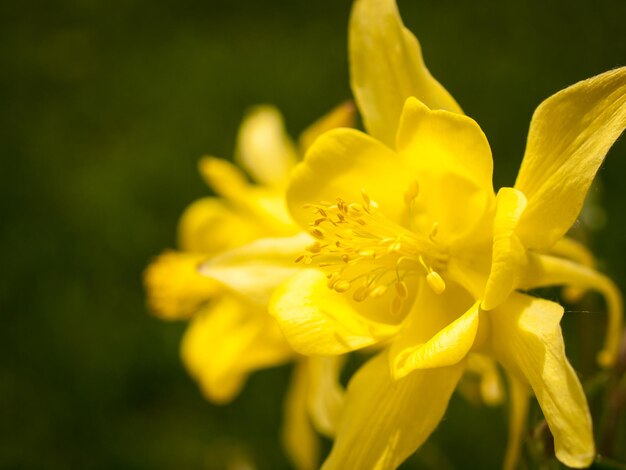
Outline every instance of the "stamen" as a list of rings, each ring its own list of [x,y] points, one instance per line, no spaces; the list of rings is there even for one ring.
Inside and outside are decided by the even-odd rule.
[[[296,260],[306,265],[313,263],[318,267],[333,270],[328,276],[328,287],[339,293],[350,291],[351,298],[357,302],[386,295],[393,286],[394,294],[390,298],[392,315],[400,314],[410,293],[407,281],[408,276],[427,276],[428,284],[438,293],[444,292],[445,284],[435,269],[440,272],[446,267],[448,255],[440,245],[431,240],[438,228],[435,223],[430,235],[412,231],[385,217],[383,213],[376,210],[378,206],[363,188],[360,193],[362,201],[349,203],[340,198],[331,203],[322,202],[308,206],[313,213],[321,216],[310,225],[309,233],[317,239],[306,247],[306,253]],[[409,186],[405,195],[407,200],[415,200],[420,190],[416,181]]]
[[[333,288],[336,292],[341,293],[345,292],[349,290],[351,286],[350,282],[344,279],[339,279],[334,283]]]
[[[440,275],[436,271],[432,271],[426,276],[426,280],[430,288],[437,294],[442,294],[445,290],[446,286],[444,281]]]
[[[395,285],[398,296],[402,299],[406,299],[408,296],[408,288],[405,282],[404,281],[400,281],[395,284]]]

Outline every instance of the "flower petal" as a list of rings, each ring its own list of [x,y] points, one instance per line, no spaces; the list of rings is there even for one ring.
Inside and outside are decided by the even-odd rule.
[[[374,468],[379,470],[396,468],[424,442],[436,427],[444,415],[450,397],[464,370],[464,363],[436,369],[415,371],[397,382],[391,378],[387,356],[384,351],[364,365],[350,381],[340,419],[336,437],[331,453],[321,469],[325,470]]]
[[[289,172],[295,165],[297,161],[297,155],[295,146],[286,132],[282,116],[278,110],[272,106],[264,105],[255,107],[247,113],[240,127],[235,155],[235,161],[248,172],[259,183],[266,186],[280,186],[286,182]]]
[[[319,460],[320,446],[319,439],[312,426],[307,409],[307,402],[310,391],[310,377],[308,360],[303,358],[296,363],[292,373],[290,383],[284,403],[284,415],[281,433],[281,438],[284,448],[297,470],[313,470],[319,468]]]
[[[349,204],[362,202],[361,190],[365,190],[371,199],[377,202],[381,213],[392,220],[398,220],[405,214],[404,193],[414,180],[396,154],[383,144],[363,133],[352,129],[334,129],[320,136],[308,151],[304,161],[294,170],[287,194],[288,205],[291,213],[300,224],[305,226],[317,216],[304,205],[324,201],[334,201],[339,197]]]
[[[529,259],[529,264],[520,286],[521,288],[528,289],[551,286],[562,285],[585,289],[592,289],[598,291],[605,297],[608,313],[608,323],[604,348],[598,355],[598,363],[604,367],[611,367],[618,357],[621,339],[623,316],[623,301],[620,291],[610,278],[586,266],[572,262],[568,260],[551,256],[532,254]]]
[[[214,257],[200,266],[199,270],[202,275],[220,282],[232,290],[262,305],[267,305],[274,290],[286,279],[294,274],[300,269],[294,261],[305,249],[312,240],[305,232],[292,237],[259,239],[249,244],[223,253]]]
[[[319,432],[330,437],[334,436],[339,413],[343,402],[344,392],[339,382],[341,369],[344,362],[343,356],[332,356],[330,357],[312,357],[301,360],[306,361],[309,380],[307,405],[310,418]]]
[[[497,205],[493,229],[493,243],[492,264],[482,304],[483,309],[490,310],[501,304],[518,285],[519,279],[527,262],[526,250],[515,233],[515,229],[526,206],[526,199],[523,193],[513,188],[500,188],[496,199]]]
[[[275,292],[269,305],[270,313],[276,317],[287,340],[294,350],[305,355],[334,355],[341,354],[375,344],[390,336],[397,328],[392,326],[374,322],[365,318],[357,308],[351,298],[327,288],[327,279],[323,272],[313,269],[304,269],[281,285]],[[361,303],[358,307],[364,307],[366,303]]]
[[[402,327],[397,339],[392,343],[389,356],[393,379],[399,379],[418,369],[429,369],[452,365],[461,361],[468,353],[474,343],[478,329],[479,319],[479,302],[474,303],[463,315],[457,315],[468,307],[468,296],[458,287],[449,285],[444,294],[438,295],[425,287],[421,289],[412,311]]]
[[[397,134],[397,151],[416,179],[419,186],[419,195],[415,201],[418,224],[425,225],[420,229],[428,234],[435,221],[439,228],[438,238],[453,235],[459,236],[473,229],[493,202],[494,198],[492,182],[493,164],[490,147],[484,134],[476,122],[465,116],[441,110],[432,111],[415,98],[408,98],[405,103]],[[420,223],[420,217],[426,217],[425,223]]]
[[[496,357],[510,373],[514,374],[518,380],[527,380],[534,391],[555,441],[555,450],[557,458],[567,466],[578,468],[590,465],[595,455],[591,419],[585,395],[577,376],[566,358],[561,330],[559,323],[564,309],[558,304],[548,301],[514,293],[509,300],[489,313],[492,323],[493,350]]]
[[[527,384],[518,380],[514,375],[507,374],[509,380],[510,402],[508,439],[503,467],[504,470],[513,470],[517,469],[522,448],[528,413],[529,403],[529,392]]]
[[[252,371],[284,363],[293,356],[293,352],[286,343],[275,321],[262,309],[233,295],[225,294],[194,316],[183,338],[181,349],[182,359],[190,375],[196,379],[206,397],[216,403],[226,403],[233,399],[239,392],[248,374]]]
[[[227,200],[240,215],[256,225],[267,235],[290,235],[296,233],[296,229],[288,213],[284,200],[284,189],[277,187],[268,187],[249,184],[244,174],[233,164],[225,160],[208,156],[202,158],[199,163],[199,170],[208,185],[220,196]]]
[[[180,219],[178,229],[178,239],[181,250],[189,252],[203,253],[208,256],[221,251],[239,246],[263,235],[263,229],[238,213],[224,201],[216,198],[207,197],[195,201],[187,207]]]
[[[432,109],[445,109],[453,112],[462,113],[461,109],[453,98],[432,76],[424,64],[420,44],[410,31],[404,27],[394,0],[359,0],[354,3],[349,28],[349,45],[351,85],[358,106],[364,119],[365,126],[369,133],[391,147],[395,142],[396,129],[405,100],[414,95]]]
[[[527,247],[535,249],[547,249],[567,232],[580,212],[587,191],[608,150],[626,127],[626,66],[580,82],[563,90],[544,101],[536,110],[531,122],[526,150],[515,187],[527,196],[528,206],[519,224],[517,233]]]
[[[327,114],[323,116],[308,127],[301,134],[299,139],[300,153],[304,155],[319,136],[328,131],[337,128],[353,128],[356,124],[355,107],[353,101],[346,101],[333,109]]]

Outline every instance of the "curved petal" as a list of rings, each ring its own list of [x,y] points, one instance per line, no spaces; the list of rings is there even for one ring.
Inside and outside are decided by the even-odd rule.
[[[397,133],[397,150],[404,163],[410,168],[419,185],[419,194],[415,202],[418,224],[420,218],[426,217],[425,226],[420,229],[428,233],[434,222],[439,226],[438,238],[454,235],[459,236],[471,230],[481,219],[486,210],[490,208],[494,198],[492,182],[493,163],[489,144],[484,134],[476,122],[465,116],[441,110],[432,111],[415,98],[408,98],[405,104]]]
[[[235,296],[226,294],[194,316],[183,338],[181,345],[181,353],[182,359],[190,375],[196,379],[206,397],[211,401],[217,403],[226,403],[233,399],[239,392],[248,374],[254,370],[279,365],[293,357],[293,352],[286,343],[274,319],[263,310]]]
[[[580,242],[568,237],[563,237],[556,242],[550,249],[547,254],[567,259],[591,268],[595,268],[596,262],[594,257],[590,250]],[[569,303],[576,303],[580,301],[586,292],[585,288],[570,286],[566,286],[562,289],[561,296]]]
[[[555,451],[557,458],[567,466],[578,468],[586,467],[592,463],[595,454],[591,418],[584,392],[576,374],[566,358],[561,330],[559,323],[564,309],[558,304],[548,301],[514,293],[509,300],[489,313],[492,323],[493,350],[496,357],[510,373],[514,374],[518,380],[527,380],[534,391],[555,441]]]
[[[180,219],[178,227],[178,242],[181,250],[186,251],[206,254],[208,256],[218,252],[236,247],[263,235],[263,229],[237,212],[225,202],[216,198],[207,197],[195,201],[186,208]]]
[[[345,401],[341,414],[335,442],[328,458],[321,468],[325,470],[341,469],[340,470],[373,468],[380,470],[396,468],[424,442],[442,419],[451,395],[463,372],[464,364],[460,363],[452,366],[428,370],[418,370],[397,381],[391,378],[387,356],[384,351],[364,365],[355,375],[349,383]]]
[[[598,291],[605,297],[608,313],[608,323],[604,348],[598,355],[598,363],[604,367],[611,367],[618,357],[621,339],[623,318],[623,301],[619,289],[608,277],[588,267],[560,258],[543,255],[532,254],[529,259],[529,266],[521,283],[520,287],[526,289],[551,286],[562,285],[585,289],[592,289]]]
[[[479,301],[472,305],[466,293],[454,285],[450,285],[444,294],[438,295],[427,288],[420,289],[419,294],[412,311],[402,327],[397,339],[392,343],[389,356],[393,379],[399,379],[418,369],[429,369],[453,365],[464,359],[473,345],[478,330],[479,318]],[[465,313],[459,316],[466,309]]]
[[[306,155],[305,160],[294,170],[287,194],[288,207],[294,218],[304,226],[318,217],[304,205],[334,200],[341,198],[347,203],[360,203],[362,199],[362,190],[366,191],[370,198],[378,203],[379,210],[390,219],[396,221],[400,219],[404,212],[404,193],[414,180],[396,154],[383,144],[361,132],[351,129],[335,129],[324,134],[316,140]]]
[[[327,279],[323,272],[313,269],[304,269],[284,283],[275,291],[269,306],[270,312],[277,320],[287,340],[294,350],[305,355],[337,355],[375,344],[390,336],[398,328],[368,320],[360,314],[351,298],[327,288]]]
[[[338,128],[352,128],[356,126],[356,110],[353,101],[346,101],[333,109],[327,114],[323,116],[305,129],[299,137],[300,152],[303,156],[319,136],[328,131]]]
[[[626,127],[626,66],[580,82],[563,90],[544,101],[536,110],[531,121],[526,150],[515,187],[527,196],[528,206],[519,224],[517,233],[527,247],[535,249],[547,249],[568,231],[580,212],[587,191],[608,150]]]
[[[206,257],[201,254],[166,251],[151,262],[144,272],[144,281],[148,303],[152,313],[161,318],[170,320],[188,318],[192,315],[222,289],[218,283],[199,274],[198,269]]]
[[[341,369],[344,362],[343,356],[334,356],[330,357],[314,357],[302,359],[306,364],[309,380],[307,406],[311,420],[318,431],[323,434],[330,437],[334,436],[338,418],[344,397],[344,391],[339,381]]]
[[[503,467],[504,470],[515,470],[518,466],[520,455],[521,453],[528,414],[529,402],[529,394],[528,385],[510,374],[507,374],[509,380],[510,402],[508,439]]]
[[[497,205],[493,229],[493,241],[492,264],[482,304],[483,309],[490,310],[501,304],[513,290],[517,288],[522,271],[527,262],[526,250],[515,233],[515,229],[526,206],[526,199],[523,193],[513,188],[500,188],[496,199]]]
[[[297,162],[297,155],[295,146],[286,132],[282,116],[274,106],[262,105],[251,109],[244,118],[239,130],[235,155],[235,161],[243,168],[259,183],[266,186],[280,186],[285,183],[290,172]]]
[[[405,350],[396,357],[393,370],[394,378],[398,379],[404,377],[414,370],[436,368],[452,365],[457,363],[464,359],[472,347],[478,329],[479,313],[479,303],[477,302],[463,315],[440,331],[425,343]]]
[[[220,282],[232,290],[262,305],[267,305],[274,290],[285,280],[301,269],[294,261],[305,249],[312,239],[305,232],[293,237],[259,239],[249,244],[223,253],[207,261],[200,266],[199,271],[202,275]]]
[[[567,259],[591,268],[595,268],[596,262],[592,252],[584,245],[573,238],[563,237],[556,242],[551,248],[548,254]]]
[[[310,383],[309,364],[305,358],[297,361],[293,370],[288,390],[284,402],[284,415],[281,432],[281,439],[284,447],[295,468],[299,470],[316,470],[319,466],[320,442],[312,426],[307,409],[307,402],[310,391]]]
[[[393,146],[398,122],[405,99],[414,95],[432,109],[443,109],[462,114],[461,109],[452,97],[432,76],[424,64],[420,44],[410,31],[404,27],[394,0],[359,0],[354,3],[349,26],[349,50],[351,81],[351,86],[368,132],[388,145]]]

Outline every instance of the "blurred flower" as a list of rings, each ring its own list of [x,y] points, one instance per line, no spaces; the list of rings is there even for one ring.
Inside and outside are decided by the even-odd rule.
[[[298,160],[298,150],[285,132],[281,116],[276,109],[268,106],[254,108],[244,119],[239,134],[235,159],[257,183],[252,185],[237,167],[221,159],[206,157],[200,161],[200,172],[219,197],[203,198],[190,205],[184,213],[179,224],[179,251],[166,251],[146,269],[145,278],[149,304],[154,314],[165,319],[190,319],[190,325],[182,341],[181,354],[188,371],[198,382],[206,398],[216,403],[226,403],[235,398],[240,391],[249,373],[259,369],[278,365],[292,360],[297,362],[285,403],[284,440],[288,453],[299,469],[315,468],[319,457],[317,436],[311,427],[312,420],[317,430],[328,435],[332,434],[336,413],[343,395],[337,381],[341,363],[338,358],[307,358],[294,353],[286,342],[275,321],[267,312],[268,291],[299,268],[293,265],[291,253],[302,250],[311,237],[300,234],[284,207],[284,193],[289,173]],[[339,107],[306,130],[301,137],[302,146],[309,145],[321,133],[337,125],[351,125],[354,112],[351,103]],[[255,268],[242,274],[256,286],[255,295],[242,295],[227,288],[224,283],[230,275],[243,280],[237,265],[238,256],[262,250],[264,255],[255,256]],[[280,257],[286,250],[289,254],[290,266],[269,271],[264,268],[263,256]],[[267,251],[267,242],[262,241],[238,248],[262,237],[286,237],[274,251]],[[198,270],[204,262],[203,275]]]
[[[371,345],[389,345],[356,373],[350,382],[332,451],[323,468],[395,468],[421,445],[441,420],[451,395],[465,369],[469,352],[478,352],[497,360],[504,368],[511,384],[510,442],[505,467],[514,467],[525,420],[530,384],[555,439],[556,457],[570,467],[587,467],[595,456],[590,414],[580,382],[566,358],[560,324],[563,307],[516,291],[551,285],[564,285],[599,290],[608,301],[609,323],[606,345],[598,359],[604,367],[615,361],[622,314],[621,296],[610,280],[579,260],[587,254],[564,235],[576,218],[593,177],[609,149],[626,126],[626,67],[611,71],[569,87],[543,102],[532,117],[526,152],[515,187],[493,192],[491,151],[483,133],[425,68],[417,41],[403,25],[393,0],[356,0],[350,26],[352,87],[369,135],[352,129],[335,129],[318,138],[292,176],[286,199],[292,216],[316,238],[297,259],[305,268],[286,280],[274,293],[270,307],[294,350],[311,356],[341,354]]]

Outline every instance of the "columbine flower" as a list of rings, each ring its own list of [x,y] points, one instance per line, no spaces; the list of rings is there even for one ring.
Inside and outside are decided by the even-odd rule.
[[[607,299],[610,318],[606,346],[599,359],[605,367],[614,361],[622,313],[620,296],[611,281],[579,261],[586,253],[563,236],[576,218],[591,181],[608,150],[626,124],[626,67],[578,83],[540,104],[532,120],[525,157],[515,187],[492,192],[492,157],[485,135],[425,69],[417,40],[404,28],[393,0],[356,0],[350,27],[352,86],[369,135],[350,129],[334,130],[317,139],[293,174],[286,198],[293,217],[316,239],[296,261],[307,267],[288,280],[274,294],[271,307],[293,349],[312,356],[339,354],[372,345],[388,346],[357,372],[350,382],[333,449],[323,468],[394,468],[423,443],[442,418],[451,395],[466,366],[468,354],[477,352],[495,359],[504,367],[511,384],[512,422],[506,467],[514,466],[531,386],[554,436],[556,457],[568,466],[583,467],[591,463],[595,454],[589,411],[580,382],[566,358],[559,323],[564,310],[558,304],[517,292],[528,288],[562,284],[599,290]]]
[[[263,106],[254,109],[243,121],[238,138],[236,160],[258,182],[252,185],[236,166],[218,158],[206,157],[200,161],[200,172],[220,198],[204,198],[192,203],[182,216],[179,226],[180,251],[168,251],[157,258],[148,268],[145,276],[149,305],[156,315],[166,319],[190,319],[190,325],[182,341],[181,354],[188,371],[198,382],[206,397],[216,403],[228,403],[239,393],[249,373],[293,360],[296,364],[285,402],[284,444],[297,468],[308,469],[317,467],[319,439],[310,425],[312,420],[318,431],[332,436],[335,418],[342,396],[338,382],[339,358],[306,358],[295,353],[286,342],[275,321],[267,312],[268,295],[266,291],[297,270],[293,264],[267,278],[262,255],[257,255],[255,250],[261,250],[273,259],[283,256],[282,251],[302,250],[310,238],[296,235],[299,230],[289,216],[284,205],[284,193],[289,173],[298,160],[298,151],[285,132],[280,114],[273,107]],[[349,104],[339,107],[306,130],[301,136],[300,149],[306,149],[319,134],[338,125],[350,125],[353,118],[353,106]],[[241,278],[236,258],[248,253],[256,259],[255,269],[247,272],[248,280],[254,279],[255,293],[243,296],[225,287],[229,276]],[[281,245],[268,253],[263,242],[237,248],[262,237],[280,237]],[[204,275],[199,274],[199,267],[204,263]]]

